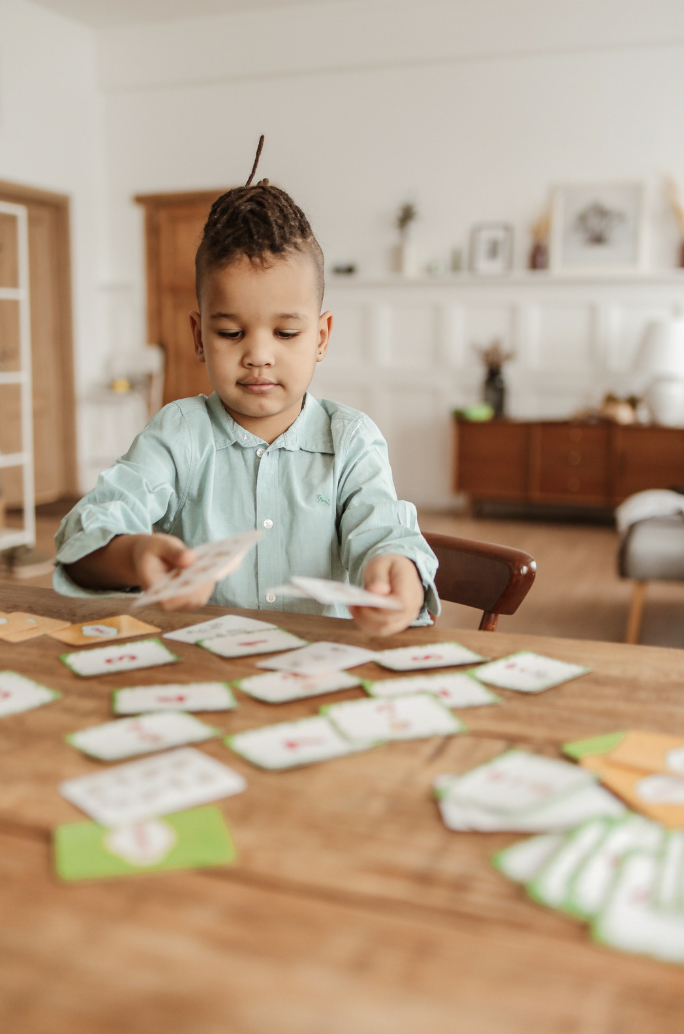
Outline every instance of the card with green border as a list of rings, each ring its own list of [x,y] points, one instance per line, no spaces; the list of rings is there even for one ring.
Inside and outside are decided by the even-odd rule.
[[[551,658],[528,651],[521,651],[473,669],[473,675],[485,683],[501,688],[530,693],[538,693],[584,675],[590,671],[588,667]]]
[[[61,879],[71,881],[133,875],[230,864],[235,861],[236,853],[230,833],[220,809],[213,806],[205,806],[164,817],[112,828],[103,827],[93,822],[72,823],[58,827],[53,834],[55,869]]]
[[[60,660],[78,676],[87,677],[123,672],[180,662],[182,658],[173,653],[156,637],[124,645],[117,644],[60,655]]]
[[[576,760],[588,756],[606,754],[616,747],[626,735],[625,731],[608,733],[593,737],[570,742],[563,744],[561,748],[564,754]]]
[[[60,698],[61,694],[46,687],[11,670],[0,671],[0,717],[36,708]]]

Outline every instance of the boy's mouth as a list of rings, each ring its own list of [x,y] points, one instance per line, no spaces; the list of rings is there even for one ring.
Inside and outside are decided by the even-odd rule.
[[[255,378],[247,381],[238,382],[239,386],[249,392],[255,394],[267,394],[278,386],[277,382],[275,382],[265,379]]]

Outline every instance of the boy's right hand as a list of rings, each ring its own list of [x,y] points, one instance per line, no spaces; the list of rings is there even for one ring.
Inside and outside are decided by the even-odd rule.
[[[148,589],[174,568],[186,568],[196,561],[196,553],[175,536],[161,533],[148,534],[128,534],[118,535],[105,546],[67,566],[67,572],[72,579],[83,587],[93,589],[120,589],[138,585],[143,589]],[[187,594],[162,601],[158,605],[163,609],[193,609],[206,604],[214,588],[214,583],[210,582]]]

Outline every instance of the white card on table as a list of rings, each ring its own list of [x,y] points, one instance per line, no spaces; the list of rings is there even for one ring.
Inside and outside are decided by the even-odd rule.
[[[391,697],[416,693],[429,693],[438,697],[446,707],[455,709],[484,706],[500,702],[500,698],[486,688],[468,673],[449,673],[434,675],[423,675],[375,681],[364,681],[363,686],[371,697]]]
[[[102,826],[112,826],[138,822],[210,803],[245,790],[247,785],[245,778],[220,762],[191,747],[184,747],[172,751],[62,782],[59,789],[63,796]]]
[[[256,544],[264,532],[254,530],[226,538],[217,542],[207,543],[193,548],[197,558],[193,564],[186,568],[176,568],[164,576],[134,600],[133,607],[145,606],[187,594],[211,582],[215,583],[226,577],[240,566],[244,557]]]
[[[684,908],[684,830],[671,830],[664,834],[660,857],[661,861],[654,902],[658,908],[680,911]],[[654,845],[644,845],[651,851]]]
[[[121,688],[114,691],[112,697],[113,710],[115,714],[136,715],[144,712],[173,710],[186,712],[197,711],[221,711],[234,709],[237,705],[228,683],[220,682],[207,682],[184,684],[163,684],[150,686]]]
[[[236,632],[246,632],[272,630],[278,627],[271,623],[237,615],[225,615],[220,617],[165,633],[163,638],[190,644],[194,644],[200,641],[222,636]]]
[[[59,698],[61,694],[12,671],[7,670],[0,672],[0,717],[21,712],[39,707]]]
[[[77,675],[87,677],[118,672],[124,672],[178,662],[182,659],[171,652],[159,639],[154,638],[125,645],[119,644],[60,655],[60,659]]]
[[[575,875],[570,888],[570,904],[573,911],[587,917],[595,914],[602,906],[612,885],[619,863],[629,851],[638,850],[657,851],[665,837],[663,827],[637,814],[629,813],[622,818],[611,823],[603,839]]]
[[[348,701],[329,705],[322,710],[344,736],[353,742],[380,742],[392,740],[402,740],[452,734],[465,731],[466,727],[431,694],[415,694],[414,695],[382,699],[367,699]]]
[[[537,835],[516,843],[495,853],[491,860],[494,866],[512,881],[524,884],[530,882],[547,863],[562,845],[565,839],[565,834],[559,833],[545,833]]]
[[[382,666],[392,670],[417,670],[448,666],[457,666],[474,663],[485,660],[485,658],[456,642],[426,644],[416,647],[404,647],[378,652],[375,656],[375,661]]]
[[[526,651],[523,651],[479,667],[473,671],[474,676],[486,683],[502,688],[524,692],[537,693],[587,673],[590,669],[581,665],[564,662]]]
[[[439,796],[443,791],[437,790],[439,810],[447,828],[458,831],[473,830],[483,832],[510,831],[533,833],[556,831],[565,832],[590,819],[599,817],[618,818],[626,813],[626,806],[603,787],[590,782],[571,793],[554,798],[537,807],[513,813],[505,813],[466,803],[456,796]]]
[[[442,784],[445,796],[456,797],[462,802],[506,814],[513,814],[537,807],[564,794],[568,794],[582,786],[596,781],[594,774],[571,763],[519,750],[510,750],[496,758]]]
[[[237,688],[258,700],[274,704],[306,698],[358,686],[361,684],[361,680],[345,672],[334,672],[317,675],[305,675],[295,672],[283,672],[266,673],[245,678],[234,683]]]
[[[380,609],[402,609],[402,604],[379,594],[373,593],[352,584],[314,577],[292,576],[290,585],[281,586],[273,590],[277,594],[311,598],[323,605],[365,606]]]
[[[227,738],[226,743],[236,752],[257,766],[267,769],[285,769],[331,759],[352,753],[358,749],[342,736],[325,716],[315,716],[297,721],[267,726],[239,733]]]
[[[113,761],[137,755],[203,741],[219,735],[221,731],[206,724],[186,713],[178,711],[166,711],[125,718],[82,730],[67,736],[67,742],[83,752],[100,760]]]
[[[605,837],[610,825],[610,819],[598,818],[582,824],[570,833],[561,847],[528,885],[527,890],[533,899],[550,907],[563,908],[568,898],[570,885],[575,875]]]
[[[304,674],[319,674],[351,668],[374,660],[377,654],[367,649],[340,643],[320,641],[290,653],[257,663],[257,667],[274,670],[295,671]]]
[[[199,641],[199,645],[210,652],[225,658],[234,658],[276,652],[282,650],[294,650],[308,642],[280,628],[270,630],[250,632],[235,632],[230,634]]]

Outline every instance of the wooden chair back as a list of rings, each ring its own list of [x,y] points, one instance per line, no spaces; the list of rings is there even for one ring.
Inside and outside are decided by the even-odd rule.
[[[536,562],[528,553],[507,546],[427,532],[424,537],[440,561],[435,583],[440,599],[480,609],[483,613],[479,629],[495,631],[499,614],[511,615],[515,613],[532,586],[536,573]]]

